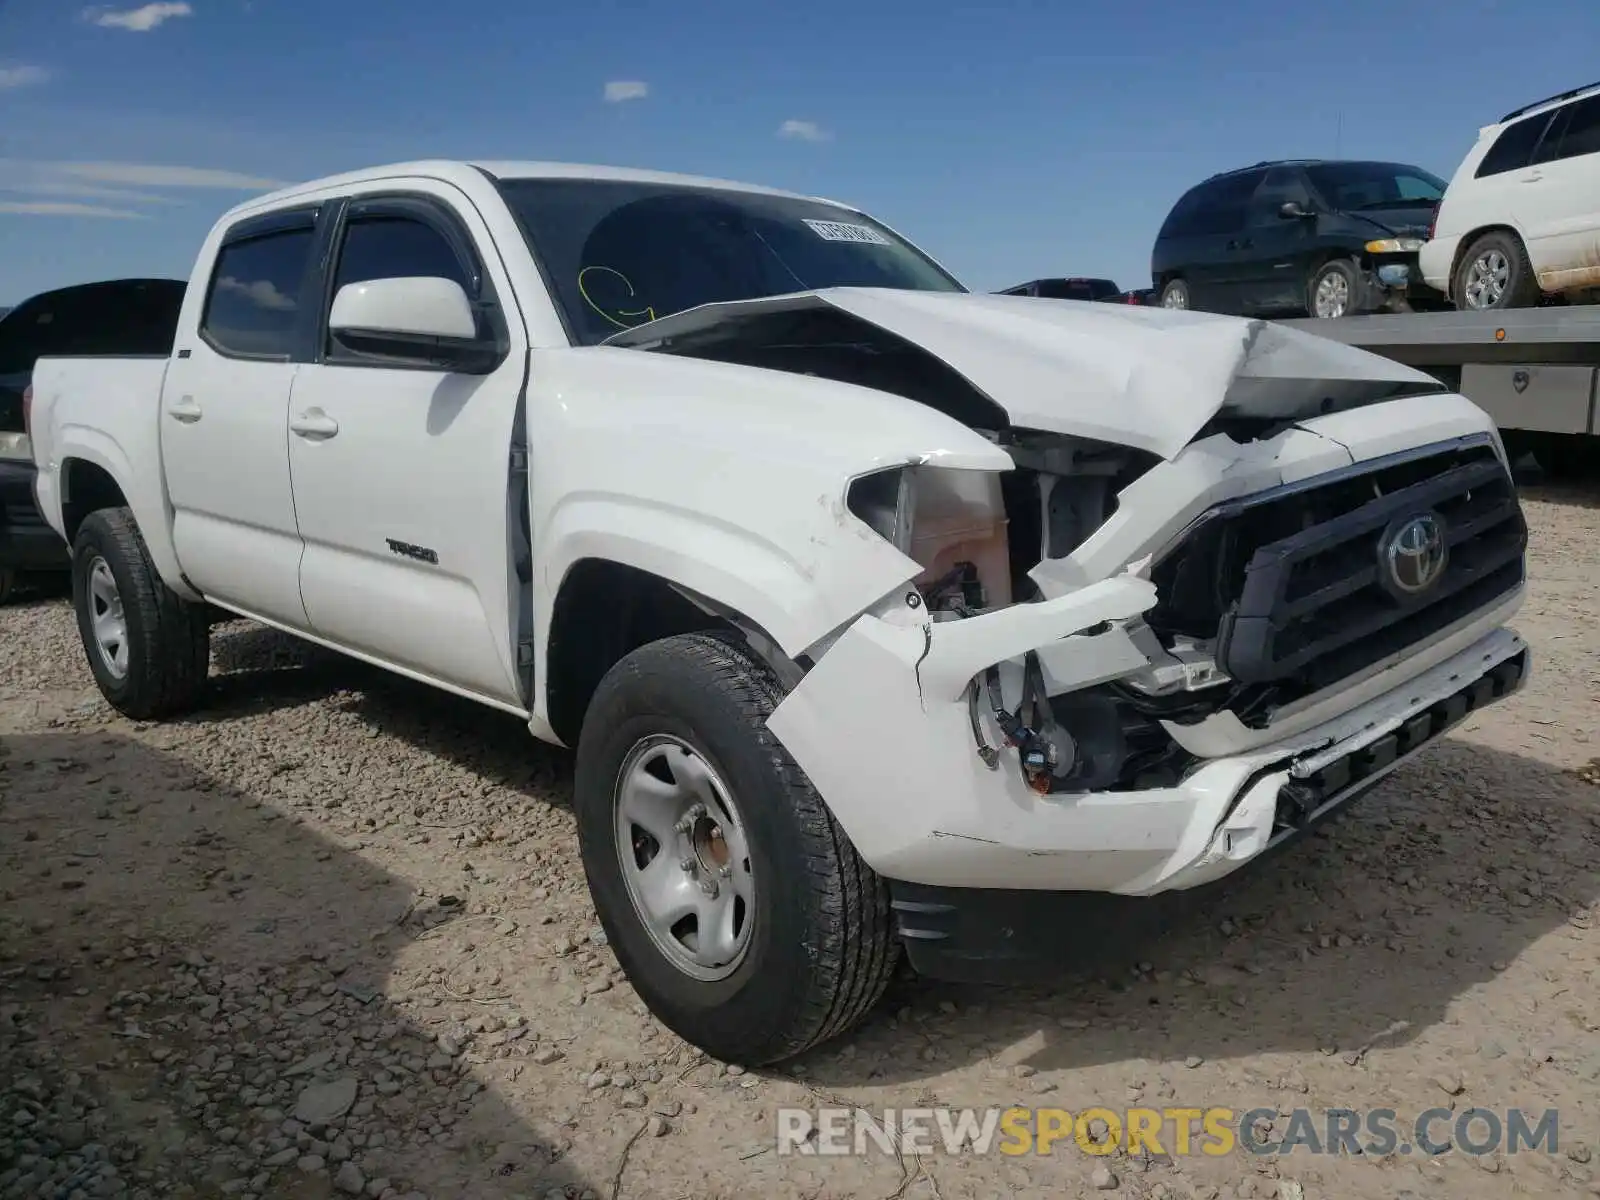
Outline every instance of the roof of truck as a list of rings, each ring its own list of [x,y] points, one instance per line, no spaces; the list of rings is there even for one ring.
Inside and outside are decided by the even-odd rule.
[[[306,192],[408,176],[458,180],[469,173],[494,179],[586,179],[716,188],[806,200],[846,207],[839,202],[763,186],[709,177],[603,165],[537,161],[432,159],[385,164],[299,182],[256,197],[237,206],[226,216],[291,200]]]

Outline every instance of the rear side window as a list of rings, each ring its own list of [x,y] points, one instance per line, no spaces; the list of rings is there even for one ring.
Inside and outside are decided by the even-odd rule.
[[[1537,154],[1539,162],[1557,161],[1600,152],[1600,93],[1575,102],[1567,106],[1559,130],[1553,126]]]
[[[1213,236],[1235,232],[1245,226],[1248,202],[1266,172],[1257,170],[1222,177],[1200,185],[1180,201],[1169,221],[1177,218],[1177,230],[1163,230],[1163,236],[1176,237]]]
[[[308,225],[251,237],[225,244],[217,258],[200,332],[213,347],[223,354],[277,359],[290,357],[300,316],[300,295],[315,236],[314,230]]]
[[[1480,162],[1474,174],[1474,178],[1483,178],[1529,166],[1540,137],[1550,118],[1550,113],[1542,113],[1507,125],[1497,136],[1496,140]]]

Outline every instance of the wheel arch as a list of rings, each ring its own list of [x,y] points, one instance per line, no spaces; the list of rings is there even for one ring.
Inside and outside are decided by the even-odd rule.
[[[1459,303],[1455,294],[1456,277],[1469,251],[1480,238],[1491,233],[1507,233],[1517,238],[1523,247],[1524,253],[1528,253],[1528,242],[1521,230],[1513,223],[1506,221],[1484,223],[1468,230],[1457,239],[1447,278],[1446,296],[1453,305]]]
[[[787,688],[797,680],[803,669],[782,651],[768,630],[758,621],[656,571],[613,558],[588,556],[569,564],[551,605],[536,684],[537,701],[547,726],[568,747],[576,745],[589,703],[605,674],[628,654],[643,646],[675,635],[699,632],[722,632],[736,637],[771,668]]]

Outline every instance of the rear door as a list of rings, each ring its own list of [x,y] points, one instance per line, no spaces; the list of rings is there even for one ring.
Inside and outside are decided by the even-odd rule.
[[[1535,152],[1519,192],[1519,210],[1531,261],[1542,287],[1548,291],[1577,286],[1590,287],[1600,285],[1600,93],[1565,105],[1549,125]]]
[[[1187,272],[1190,282],[1191,308],[1234,315],[1240,312],[1247,269],[1247,258],[1252,242],[1248,228],[1249,201],[1265,174],[1265,170],[1252,170],[1224,176],[1207,185],[1194,218],[1193,260]]]
[[[247,219],[224,231],[201,297],[189,297],[185,308],[199,307],[198,320],[185,320],[163,385],[159,415],[164,476],[173,513],[174,546],[182,571],[203,594],[223,604],[300,631],[307,625],[299,588],[301,543],[290,484],[287,438],[287,411],[291,383],[305,352],[316,309],[318,208],[306,207]]]

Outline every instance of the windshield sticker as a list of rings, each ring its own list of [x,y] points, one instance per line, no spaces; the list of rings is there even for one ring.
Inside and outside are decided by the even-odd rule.
[[[880,245],[893,245],[889,239],[877,231],[865,225],[809,219],[803,219],[805,224],[809,227],[821,238],[825,241]]]
[[[600,303],[591,294],[591,288],[598,288],[602,293],[609,291],[615,294],[618,280],[626,292],[626,298],[633,299],[637,297],[633,282],[621,272],[608,267],[593,265],[580,270],[577,281],[580,294],[587,304],[601,317],[622,329],[630,329],[657,319],[652,306],[627,312],[617,305],[612,305],[615,315]],[[626,322],[618,318],[641,318],[645,319]],[[614,281],[608,284],[601,281],[608,276]],[[601,276],[601,280],[590,280],[595,273]]]

